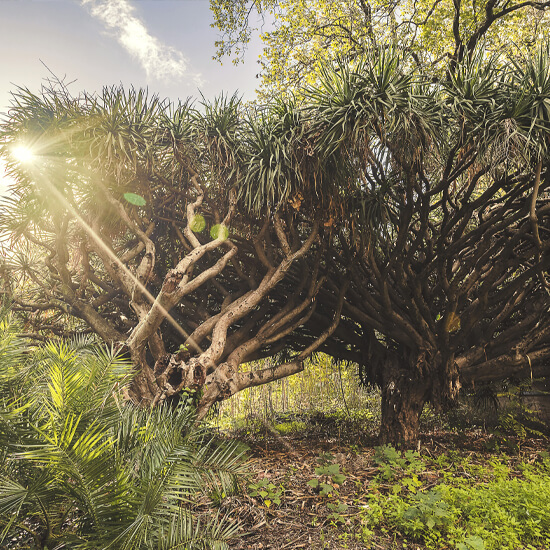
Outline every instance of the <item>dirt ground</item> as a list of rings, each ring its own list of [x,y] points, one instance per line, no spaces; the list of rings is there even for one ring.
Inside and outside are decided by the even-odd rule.
[[[424,546],[395,538],[391,533],[378,533],[367,542],[363,542],[361,516],[367,501],[369,486],[378,471],[373,461],[375,438],[359,437],[354,442],[341,440],[338,436],[325,438],[320,434],[308,434],[289,436],[279,436],[270,432],[260,441],[256,438],[249,442],[251,448],[250,477],[246,484],[258,484],[263,478],[276,487],[266,497],[251,497],[245,493],[225,499],[224,508],[237,516],[242,524],[241,535],[230,547],[234,550],[259,550],[328,549],[332,550],[395,549],[421,550]],[[476,432],[459,434],[442,432],[424,435],[420,447],[420,452],[433,457],[449,450],[489,458],[491,453],[492,436]],[[333,495],[321,496],[307,483],[319,477],[314,471],[324,453],[331,453],[331,463],[339,465],[346,478]],[[511,445],[510,456],[513,460],[524,460],[535,456],[542,450],[549,450],[548,440],[540,439],[509,441]],[[347,505],[346,511],[333,516],[335,503]],[[268,500],[280,491],[280,505]],[[426,472],[421,475],[434,475],[437,479],[437,473]]]

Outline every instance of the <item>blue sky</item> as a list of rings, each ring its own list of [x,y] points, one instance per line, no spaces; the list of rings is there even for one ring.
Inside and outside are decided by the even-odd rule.
[[[70,88],[76,94],[79,90],[95,91],[105,85],[120,84],[148,87],[150,91],[174,100],[200,96],[199,90],[209,99],[223,92],[231,93],[238,91],[247,99],[252,99],[257,82],[255,76],[259,69],[257,61],[262,46],[258,38],[252,43],[246,55],[244,64],[234,66],[228,58],[222,65],[211,59],[215,52],[214,42],[219,36],[218,30],[210,28],[212,17],[207,0],[1,0],[0,8],[0,112],[5,113],[10,103],[10,92],[18,85],[37,91],[50,70],[58,77],[65,77],[67,82],[75,81]],[[0,187],[4,168],[0,165]]]

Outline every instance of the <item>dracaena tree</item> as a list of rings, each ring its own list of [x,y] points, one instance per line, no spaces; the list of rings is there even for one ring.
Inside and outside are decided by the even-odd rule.
[[[367,56],[322,69],[317,86],[303,89],[301,104],[279,102],[247,112],[227,97],[197,112],[187,104],[172,108],[155,100],[147,104],[143,95],[106,89],[102,97],[72,97],[48,89],[42,98],[22,91],[3,126],[3,151],[18,181],[4,210],[2,226],[13,247],[2,271],[19,284],[5,290],[26,318],[28,332],[90,329],[107,341],[124,344],[138,371],[127,394],[132,400],[154,405],[183,391],[204,390],[199,406],[202,415],[212,403],[245,388],[298,372],[311,351],[324,350],[338,358],[358,362],[365,380],[381,385],[383,402],[382,440],[409,441],[417,437],[419,416],[426,402],[442,409],[453,402],[462,383],[548,372],[548,289],[548,152],[550,79],[547,46],[515,65],[502,57],[490,59],[482,48],[449,63],[443,79],[435,80],[397,48],[373,48]],[[258,371],[239,370],[246,361],[272,355],[287,356],[278,366]],[[31,143],[38,160],[16,147]],[[36,254],[34,260],[22,255],[15,242]]]
[[[347,197],[348,222],[336,226],[328,258],[329,275],[318,299],[329,304],[344,272],[351,279],[339,326],[323,349],[336,357],[357,362],[364,380],[382,387],[382,441],[413,441],[418,437],[419,417],[426,402],[441,410],[452,404],[462,384],[507,378],[550,375],[550,194],[550,69],[548,45],[542,45],[534,55],[518,63],[488,57],[482,49],[448,68],[447,78],[440,84],[418,71],[396,49],[383,49],[362,61],[323,71],[320,84],[307,93],[317,120],[319,156],[342,150],[361,185]]]
[[[224,97],[195,109],[189,102],[173,105],[139,91],[108,88],[98,95],[83,94],[74,97],[59,83],[37,95],[20,88],[1,129],[2,153],[16,182],[2,207],[1,225],[6,258],[3,268],[4,288],[17,311],[24,315],[25,331],[43,337],[90,331],[106,342],[123,346],[137,370],[127,394],[130,400],[153,406],[182,392],[200,392],[199,415],[205,414],[211,404],[244,388],[262,384],[302,370],[304,359],[321,345],[336,327],[345,289],[332,312],[325,311],[325,327],[305,348],[289,341],[294,328],[306,322],[316,307],[315,298],[323,282],[324,225],[337,209],[329,191],[331,168],[315,161],[310,154],[311,145],[300,112],[291,104],[275,104],[268,108],[246,110],[235,97]],[[241,364],[287,350],[279,365],[258,371],[238,370]]]

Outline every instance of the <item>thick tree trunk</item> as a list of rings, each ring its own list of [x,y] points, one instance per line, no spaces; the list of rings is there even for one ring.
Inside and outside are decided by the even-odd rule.
[[[424,406],[428,400],[437,411],[445,411],[455,403],[460,387],[457,365],[452,354],[443,355],[439,352],[427,348],[403,357],[392,355],[387,358],[381,374],[382,384],[382,411],[380,437],[380,443],[409,447],[417,444],[420,433],[420,417]]]
[[[127,397],[134,403],[141,406],[151,406],[159,389],[157,383],[154,373],[146,361],[146,351],[143,347],[140,351],[131,350],[130,353],[136,372],[131,381],[128,388],[128,393]]]
[[[419,438],[420,418],[423,408],[430,395],[430,378],[420,375],[416,370],[399,368],[392,358],[388,363],[383,374],[383,382],[381,390],[381,424],[379,436],[380,443],[406,447],[415,445]]]

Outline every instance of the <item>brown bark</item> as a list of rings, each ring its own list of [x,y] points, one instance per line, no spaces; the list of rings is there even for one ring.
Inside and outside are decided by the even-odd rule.
[[[141,316],[125,344],[138,371],[128,392],[132,400],[145,406],[153,406],[186,390],[205,391],[201,403],[201,415],[205,415],[211,404],[249,386],[270,381],[297,372],[295,365],[301,370],[303,360],[327,339],[338,323],[346,285],[342,289],[335,320],[326,331],[315,340],[313,346],[307,344],[292,364],[278,366],[273,373],[257,373],[244,379],[238,369],[240,364],[250,361],[259,349],[267,347],[272,353],[276,345],[296,328],[306,323],[315,308],[315,297],[324,279],[318,276],[318,261],[313,269],[303,259],[318,240],[319,222],[314,222],[309,233],[293,240],[291,247],[286,232],[293,235],[295,219],[283,222],[275,215],[270,228],[269,218],[256,239],[258,245],[265,245],[270,252],[269,266],[262,274],[254,264],[263,265],[262,259],[248,243],[237,238],[235,243],[221,238],[201,244],[188,227],[190,250],[166,275],[159,293],[147,312]],[[187,300],[192,304],[186,318],[179,317],[178,331],[184,343],[178,352],[165,353],[160,331],[162,322],[167,320],[172,324],[178,322],[169,314],[172,309],[181,313],[189,307]],[[250,289],[243,287],[241,274],[233,272],[229,262],[233,257],[245,265],[247,259],[251,264],[244,269],[262,278]],[[276,308],[270,295],[280,285],[284,286]],[[303,282],[295,286],[288,280],[299,274]],[[207,312],[205,305],[212,297],[218,303]],[[192,270],[202,258],[201,270],[194,278]],[[214,264],[208,257],[211,252],[215,259]],[[223,246],[229,250],[224,253],[219,250]],[[153,355],[154,363],[150,362],[149,352]],[[277,237],[272,243],[271,236]]]
[[[525,354],[513,353],[504,353],[496,357],[474,363],[464,364],[461,357],[457,361],[462,367],[460,373],[461,378],[465,384],[471,384],[477,382],[486,382],[503,380],[507,378],[534,378],[550,376],[550,346],[545,346],[537,350]],[[484,352],[481,348],[480,352]]]
[[[415,445],[419,438],[420,418],[424,406],[430,395],[430,378],[420,376],[408,369],[403,369],[390,361],[383,375],[384,379],[381,391],[382,402],[381,421],[379,440],[381,444],[391,444],[405,447]]]
[[[198,411],[198,418],[202,419],[207,413],[210,407],[216,402],[227,398],[244,389],[261,385],[301,372],[304,368],[304,362],[309,356],[320,348],[334,332],[339,324],[346,291],[348,287],[348,281],[345,281],[341,288],[333,319],[330,325],[308,346],[304,349],[290,362],[254,371],[238,372],[239,362],[229,361],[219,366],[206,380],[208,388],[205,392],[199,404]],[[241,362],[246,361],[246,356],[238,353],[232,357],[240,357]],[[257,349],[256,345],[252,345],[250,351]]]
[[[382,403],[382,414],[379,438],[381,443],[409,447],[417,444],[420,434],[420,419],[424,406],[428,401],[436,411],[445,411],[455,403],[461,386],[456,362],[452,354],[445,354],[428,347],[416,351],[403,349],[398,352],[385,352],[383,361],[378,364]]]

